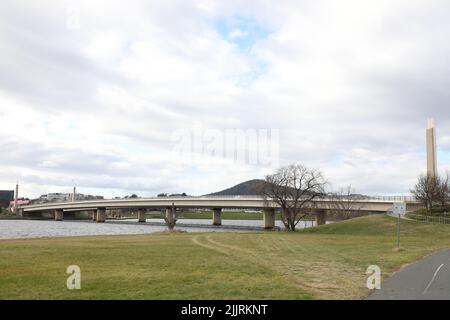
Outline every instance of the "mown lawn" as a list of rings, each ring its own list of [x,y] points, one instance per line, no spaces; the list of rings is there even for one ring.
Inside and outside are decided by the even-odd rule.
[[[385,216],[369,216],[323,226],[295,233],[276,232],[246,233],[167,233],[131,236],[81,237],[66,238],[0,241],[0,299],[216,299],[358,299],[367,296],[365,271],[369,265],[375,264],[381,267],[383,277],[387,277],[403,265],[419,259],[437,250],[450,247],[450,226],[425,224],[411,221],[402,221],[402,250],[395,250],[395,219]],[[66,285],[66,269],[68,265],[78,265],[81,269],[81,290],[67,290]]]

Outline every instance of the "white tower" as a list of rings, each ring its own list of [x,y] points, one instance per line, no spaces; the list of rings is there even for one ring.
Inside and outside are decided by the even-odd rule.
[[[19,184],[17,183],[16,185],[14,197],[14,203],[13,207],[14,213],[15,214],[17,215],[18,211],[17,207],[18,199]]]
[[[436,177],[437,175],[437,167],[436,144],[436,135],[435,122],[433,118],[429,118],[428,120],[428,124],[426,132],[427,155],[427,174],[432,177]]]

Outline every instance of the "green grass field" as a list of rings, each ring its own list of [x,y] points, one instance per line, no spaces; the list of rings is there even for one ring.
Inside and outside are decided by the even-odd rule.
[[[369,216],[293,233],[279,232],[244,233],[165,233],[131,236],[112,236],[22,240],[0,240],[0,299],[333,299],[358,299],[367,296],[365,271],[369,265],[375,264],[381,266],[383,279],[400,268],[437,250],[450,247],[450,226],[428,224],[402,220],[402,250],[395,250],[395,219],[385,216]],[[66,269],[68,265],[80,265],[82,290],[71,290],[66,289]]]

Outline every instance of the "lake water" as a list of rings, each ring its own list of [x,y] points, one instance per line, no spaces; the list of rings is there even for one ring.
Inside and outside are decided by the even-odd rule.
[[[42,220],[0,220],[0,239],[40,238],[48,237],[82,236],[105,235],[148,234],[167,230],[163,219],[147,219],[147,223],[138,223],[136,219],[119,220],[109,220],[105,223],[97,223],[90,221],[64,221]],[[215,227],[211,225],[212,219],[178,219],[176,229],[191,232],[244,232],[261,231],[262,220],[222,220],[223,227]],[[299,223],[298,228],[311,227],[312,221],[302,222]],[[282,228],[283,226],[281,221],[276,221],[276,226]]]

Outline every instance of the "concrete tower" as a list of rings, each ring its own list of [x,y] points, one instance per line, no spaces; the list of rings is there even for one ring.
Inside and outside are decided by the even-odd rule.
[[[76,188],[74,185],[73,189],[72,198],[72,202],[75,202],[76,200]]]
[[[429,118],[428,120],[428,124],[426,132],[427,155],[427,174],[432,177],[436,177],[437,175],[437,167],[436,144],[436,135],[435,122],[433,118]]]
[[[17,183],[16,185],[14,197],[14,203],[13,207],[14,213],[15,214],[17,215],[18,211],[17,207],[18,199],[19,184]]]

